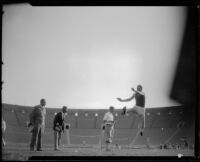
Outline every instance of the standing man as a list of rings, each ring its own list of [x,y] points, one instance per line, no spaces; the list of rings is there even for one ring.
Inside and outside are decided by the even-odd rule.
[[[34,151],[34,147],[36,146],[37,151],[42,151],[41,142],[42,134],[44,133],[45,125],[46,107],[45,109],[46,101],[45,99],[41,99],[39,105],[35,106],[29,117],[30,117],[30,125],[34,126],[33,127],[31,140],[30,147],[30,151]]]
[[[112,105],[111,107],[110,105],[109,110],[107,113],[105,113],[103,120],[105,128],[105,136],[104,136],[106,140],[105,143],[106,141],[106,151],[110,151],[110,148],[109,147],[112,142],[113,137],[114,133],[114,114],[113,116],[114,111],[114,107]]]
[[[54,134],[54,150],[59,151],[58,146],[60,146],[61,136],[61,132],[64,132],[64,127],[65,127],[64,123],[65,115],[67,112],[67,108],[68,107],[64,106],[62,107],[62,111],[56,114],[54,118],[53,126]]]
[[[133,100],[135,97],[136,103],[136,105],[132,108],[128,110],[127,110],[125,106],[123,109],[123,115],[129,112],[130,112],[134,113],[138,115],[140,119],[138,126],[139,131],[140,129],[140,133],[141,137],[143,134],[143,130],[145,127],[145,95],[143,91],[142,93],[142,86],[140,85],[138,85],[136,90],[133,88],[131,88],[134,93],[130,98],[126,99],[116,98],[121,102],[127,102]]]
[[[5,139],[4,141],[6,127],[6,123],[4,119],[2,117],[2,146],[4,147],[6,144]]]

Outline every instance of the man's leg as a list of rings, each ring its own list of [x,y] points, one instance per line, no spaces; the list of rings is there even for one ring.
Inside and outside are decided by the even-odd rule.
[[[110,151],[111,149],[110,150],[110,145],[112,141],[111,142],[111,138],[107,138],[106,143],[106,151]]]
[[[4,132],[6,131],[2,131],[2,145],[3,147],[7,144],[6,143],[4,139],[4,134],[5,136]]]
[[[5,141],[2,136],[2,144],[3,148],[5,145]]]
[[[37,151],[42,151],[41,146],[41,142],[42,138],[41,140],[42,134],[42,128],[40,126],[39,130],[37,144]]]
[[[62,131],[58,132],[58,146],[62,145],[61,144],[61,132]]]
[[[110,125],[106,124],[105,126],[105,130],[106,144],[106,151],[110,151],[109,147],[110,139],[110,132],[111,134],[110,129]]]
[[[106,151],[109,151],[109,142],[110,141],[106,140]]]
[[[113,139],[114,135],[114,126],[112,126],[111,129],[111,139]]]
[[[137,114],[139,118],[138,128],[140,131],[140,135],[143,136],[143,131],[145,127],[145,108],[137,106],[136,105],[135,109],[137,112]]]
[[[103,144],[105,137],[105,125],[104,124],[100,127],[102,127],[102,130],[100,142],[100,148],[102,149],[103,148]]]
[[[144,124],[144,116],[143,115],[139,115],[140,120],[139,118],[138,128],[140,131],[140,135],[143,136]]]
[[[106,124],[105,127],[105,135],[104,133],[105,137],[106,147],[106,152],[108,149],[109,141],[108,140],[109,134],[108,130],[108,126]]]
[[[110,146],[113,141],[114,133],[114,126],[111,126],[110,135]]]
[[[130,112],[134,114],[137,114],[138,115],[137,107],[135,105],[134,107],[126,110],[126,113],[130,113]]]
[[[108,128],[108,132],[107,145],[107,151],[108,151],[112,150],[110,148],[110,144],[111,146],[113,133],[112,125],[108,125],[107,128]]]
[[[57,150],[58,150],[58,131],[54,131],[54,149]]]
[[[38,136],[39,130],[39,126],[37,125],[35,126],[34,127],[32,133],[30,146],[30,150],[33,151],[34,151],[34,147],[35,147]]]

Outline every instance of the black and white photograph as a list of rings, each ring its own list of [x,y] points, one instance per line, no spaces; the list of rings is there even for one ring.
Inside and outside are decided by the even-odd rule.
[[[33,6],[27,3],[3,5],[2,24],[2,160],[25,160],[43,157],[99,157],[159,157],[195,157],[196,140],[197,98],[197,76],[196,11],[196,7],[178,6]]]

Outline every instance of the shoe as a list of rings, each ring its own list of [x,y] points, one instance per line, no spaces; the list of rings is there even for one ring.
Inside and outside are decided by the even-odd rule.
[[[60,149],[56,148],[58,149],[53,149],[56,151],[60,151]]]
[[[39,149],[36,150],[38,151],[43,151],[41,148]]]
[[[140,135],[143,136],[143,132],[141,130]]]

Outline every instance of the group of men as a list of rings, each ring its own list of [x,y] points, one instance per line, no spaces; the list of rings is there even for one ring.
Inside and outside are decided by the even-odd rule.
[[[39,105],[35,106],[33,110],[30,114],[30,122],[28,126],[28,127],[32,127],[31,132],[32,133],[30,145],[30,151],[34,151],[36,146],[36,150],[38,151],[42,151],[41,141],[43,133],[44,133],[45,125],[46,107],[45,109],[46,101],[45,99],[41,99]],[[68,107],[64,106],[62,107],[62,111],[56,114],[54,118],[53,126],[54,134],[54,148],[55,150],[59,150],[58,146],[62,143],[60,143],[61,139],[61,133],[64,132],[65,126],[64,122],[65,116],[65,115],[67,112],[67,108]]]
[[[30,146],[30,150],[33,151],[35,150],[35,146],[37,151],[42,151],[41,141],[43,132],[44,132],[45,127],[46,105],[46,101],[45,99],[41,99],[39,105],[35,106],[33,110],[30,114],[30,122],[28,126],[33,128],[32,129],[32,133]],[[136,104],[133,108],[127,109],[125,105],[122,110],[122,115],[126,115],[125,114],[130,112],[134,113],[138,115],[140,119],[140,121],[138,125],[138,129],[140,130],[140,134],[142,137],[145,126],[144,118],[145,120],[145,95],[143,91],[142,93],[142,86],[138,85],[136,90],[133,88],[131,88],[134,93],[133,94],[130,98],[126,99],[117,98],[118,101],[123,102],[127,102],[133,100],[135,97],[136,103]],[[104,134],[106,145],[106,151],[110,151],[110,145],[112,142],[113,137],[114,133],[114,126],[115,122],[114,115],[114,107],[110,106],[108,112],[104,114],[103,120],[103,124],[102,129],[104,130]],[[62,106],[62,111],[56,114],[54,118],[53,126],[54,136],[54,150],[59,150],[58,146],[60,145],[61,135],[63,131],[64,133],[65,125],[64,121],[65,119],[65,114],[67,113],[68,109],[66,106]]]

